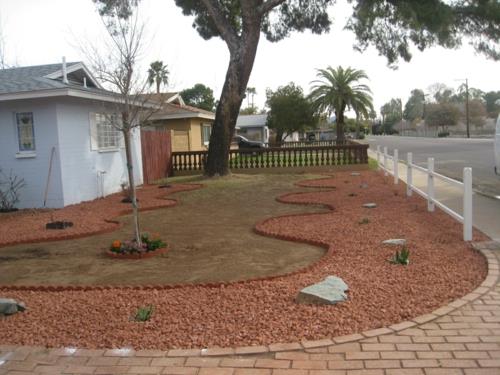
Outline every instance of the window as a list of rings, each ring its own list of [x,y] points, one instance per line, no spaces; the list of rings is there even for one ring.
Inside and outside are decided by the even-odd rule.
[[[18,139],[19,149],[20,152],[31,152],[35,151],[34,127],[33,122],[33,112],[24,112],[22,113],[16,113],[16,119]]]
[[[209,124],[202,124],[202,144],[206,146],[209,144],[211,132],[211,125]]]
[[[91,133],[93,145],[92,144],[92,149],[104,150],[109,149],[116,149],[120,147],[120,134],[118,118],[116,114],[94,113],[91,117]]]

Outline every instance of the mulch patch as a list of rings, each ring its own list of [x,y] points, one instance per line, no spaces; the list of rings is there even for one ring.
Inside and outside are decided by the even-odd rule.
[[[427,213],[425,201],[416,196],[406,198],[404,186],[395,186],[380,174],[372,171],[363,171],[360,176],[351,176],[349,172],[336,173],[334,177],[304,182],[299,185],[306,187],[337,188],[327,190],[290,194],[280,197],[281,202],[325,205],[333,210],[325,213],[291,215],[264,220],[256,225],[256,231],[271,236],[327,245],[330,249],[316,265],[296,274],[265,280],[211,287],[189,286],[174,289],[150,290],[129,290],[53,291],[41,292],[0,289],[0,294],[26,302],[29,310],[0,321],[0,342],[7,344],[112,348],[129,346],[153,349],[254,345],[317,339],[348,334],[390,325],[431,311],[469,292],[479,285],[487,273],[486,260],[467,243],[462,242],[462,226],[441,211]],[[323,279],[328,275],[340,276],[349,286],[349,301],[333,306],[298,305],[293,301],[299,289]],[[410,252],[410,266],[391,265],[387,260],[393,255],[396,248],[380,244],[388,238],[406,238]],[[154,305],[154,312],[150,321],[141,323],[128,321],[139,306]],[[366,209],[361,206],[367,202],[377,203],[377,209]],[[474,240],[486,240],[487,236],[475,231]],[[360,183],[367,183],[369,188],[361,189]]]

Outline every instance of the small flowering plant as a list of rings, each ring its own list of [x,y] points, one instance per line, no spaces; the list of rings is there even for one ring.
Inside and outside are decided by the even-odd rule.
[[[149,234],[145,233],[141,235],[141,244],[134,240],[126,241],[114,240],[110,247],[110,251],[114,253],[121,254],[138,254],[150,252],[162,248],[166,247],[166,245],[161,239],[157,238],[150,238]]]

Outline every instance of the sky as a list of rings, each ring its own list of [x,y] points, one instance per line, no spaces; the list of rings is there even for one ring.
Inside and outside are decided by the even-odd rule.
[[[500,90],[500,62],[495,62],[475,53],[466,43],[458,50],[448,50],[438,47],[428,49],[422,52],[415,50],[411,63],[400,62],[397,70],[387,67],[386,59],[378,55],[373,47],[362,53],[354,51],[355,38],[351,32],[343,30],[350,8],[346,1],[340,0],[330,11],[335,21],[330,33],[318,36],[310,33],[295,33],[279,43],[270,43],[262,35],[249,85],[256,88],[255,104],[262,109],[265,103],[265,92],[268,87],[273,90],[292,81],[301,86],[307,94],[316,75],[316,69],[331,66],[351,67],[364,70],[370,79],[367,83],[372,90],[375,108],[378,112],[381,106],[392,98],[401,98],[404,104],[414,88],[426,89],[437,81],[455,89],[468,77],[469,86],[485,91]],[[5,45],[7,62],[21,66],[55,63],[60,62],[64,55],[68,61],[86,61],[78,45],[85,40],[100,45],[105,31],[92,0],[0,0],[0,22]],[[225,43],[220,39],[203,40],[192,27],[193,18],[184,16],[173,0],[142,0],[140,6],[140,17],[146,24],[146,41],[140,69],[145,72],[152,61],[161,60],[168,65],[171,80],[165,91],[178,91],[191,87],[197,83],[202,83],[212,88],[217,99],[223,86],[229,55]]]

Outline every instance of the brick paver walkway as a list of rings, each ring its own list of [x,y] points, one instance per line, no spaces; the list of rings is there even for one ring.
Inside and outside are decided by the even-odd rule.
[[[500,243],[489,243],[480,247],[490,263],[488,276],[481,286],[468,295],[429,314],[393,326],[329,340],[229,349],[147,351],[136,351],[128,349],[100,350],[75,349],[71,348],[53,349],[0,345],[0,375],[47,374],[139,374],[248,375],[453,375],[500,375],[500,286],[499,277]]]

